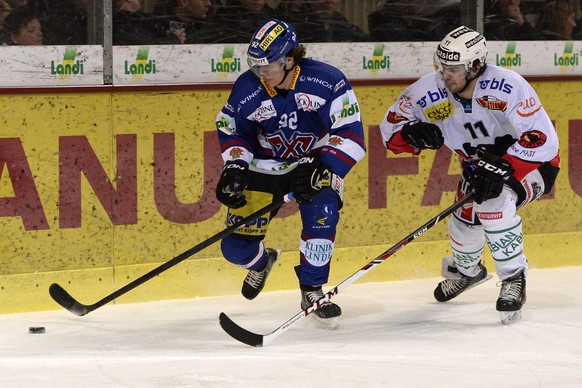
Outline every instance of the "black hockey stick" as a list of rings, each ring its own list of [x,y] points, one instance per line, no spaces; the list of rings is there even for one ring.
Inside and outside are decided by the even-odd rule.
[[[74,298],[62,287],[56,283],[51,284],[49,288],[49,292],[51,296],[56,302],[69,311],[79,316],[83,316],[94,310],[95,310],[110,302],[179,263],[214,243],[231,234],[244,225],[276,209],[293,198],[293,194],[289,193],[282,199],[274,202],[258,210],[195,246],[191,248],[133,281],[95,303],[90,305],[86,305],[79,302]]]
[[[435,225],[444,218],[460,208],[474,197],[474,193],[470,192],[465,196],[446,209],[396,244],[374,259],[352,275],[326,293],[324,297],[318,301],[314,302],[311,306],[295,315],[269,334],[264,335],[251,332],[243,328],[230,319],[225,313],[221,312],[219,317],[219,321],[221,326],[225,332],[235,339],[250,346],[261,347],[269,343],[285,331],[318,309],[325,302],[330,300],[339,293],[398,251],[406,245],[419,237]]]

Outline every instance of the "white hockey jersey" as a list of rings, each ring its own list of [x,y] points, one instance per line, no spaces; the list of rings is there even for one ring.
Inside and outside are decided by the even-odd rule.
[[[419,154],[420,150],[412,148],[404,141],[399,132],[405,123],[416,120],[433,123],[441,129],[445,145],[460,156],[462,161],[470,162],[476,159],[476,149],[483,148],[510,161],[515,171],[514,175],[518,180],[534,169],[545,163],[558,167],[559,163],[559,143],[557,134],[536,93],[526,80],[514,71],[493,65],[489,65],[479,77],[471,100],[462,99],[450,92],[439,73],[435,72],[422,77],[406,89],[389,109],[380,126],[384,143],[386,147],[396,153],[407,152]]]

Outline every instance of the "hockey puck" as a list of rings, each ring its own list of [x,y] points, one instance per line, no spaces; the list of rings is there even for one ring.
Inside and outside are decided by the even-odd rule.
[[[34,334],[41,334],[46,332],[45,327],[29,327],[29,333]]]

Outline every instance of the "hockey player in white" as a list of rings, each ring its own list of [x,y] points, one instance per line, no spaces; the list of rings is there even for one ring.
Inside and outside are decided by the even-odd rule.
[[[406,89],[389,109],[380,126],[385,146],[395,153],[409,152],[418,155],[423,149],[438,149],[444,145],[459,156],[463,172],[457,191],[457,199],[472,189],[475,193],[474,201],[456,212],[450,219],[448,227],[453,257],[443,258],[443,279],[433,293],[438,301],[445,302],[488,279],[487,270],[481,261],[485,243],[489,245],[495,266],[495,270],[502,282],[496,309],[500,312],[502,323],[508,323],[521,317],[521,309],[526,300],[526,281],[528,265],[524,251],[522,220],[516,210],[550,192],[559,170],[559,146],[557,134],[537,95],[529,83],[514,71],[486,63],[487,52],[486,41],[482,35],[462,25],[451,32],[440,42],[434,56],[435,72],[421,78]]]
[[[217,199],[228,207],[227,223],[230,225],[240,217],[244,217],[271,201],[276,201],[292,191],[301,212],[302,227],[299,239],[299,264],[296,268],[301,290],[301,308],[306,309],[324,297],[322,285],[327,283],[335,241],[336,230],[343,201],[344,178],[352,168],[365,154],[365,142],[359,107],[355,94],[344,74],[336,68],[324,63],[304,57],[306,49],[300,45],[295,29],[289,24],[277,19],[267,19],[259,25],[247,50],[249,69],[238,78],[227,101],[217,116],[217,132],[223,158],[225,163],[216,190]],[[278,211],[274,211],[267,217],[245,226],[222,240],[222,253],[227,260],[249,270],[242,288],[243,297],[253,300],[261,291],[279,255],[278,251],[264,246],[263,242],[270,220]],[[341,313],[340,307],[330,301],[319,302],[313,315],[329,328],[337,327]]]

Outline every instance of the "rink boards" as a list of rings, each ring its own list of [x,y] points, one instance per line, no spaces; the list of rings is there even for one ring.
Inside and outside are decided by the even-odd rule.
[[[5,235],[0,241],[0,313],[55,309],[59,308],[48,295],[48,285],[57,281],[82,302],[92,303],[221,230],[226,212],[214,199],[214,187],[222,163],[214,133],[215,117],[229,94],[229,85],[209,87],[181,87],[161,89],[70,89],[59,94],[35,90],[0,95],[3,128],[0,140],[0,222]],[[356,86],[367,138],[368,154],[346,178],[346,205],[342,211],[329,287],[338,283],[451,204],[459,172],[456,159],[447,151],[426,152],[420,157],[389,155],[382,146],[378,126],[386,110],[407,84],[370,85],[363,82]],[[552,194],[522,209],[527,257],[532,267],[540,268],[582,264],[579,256],[582,227],[582,110],[579,105],[582,81],[537,81],[532,83],[558,131],[561,143],[562,169]],[[221,257],[217,243],[120,298],[119,303],[239,293],[245,272],[225,262]],[[446,220],[406,247],[360,281],[385,281],[439,276],[441,256],[448,254]],[[280,265],[274,271],[265,290],[293,289],[298,286],[292,267],[297,264],[300,223],[296,205],[288,203],[271,226],[266,244],[284,250]],[[492,268],[493,262],[487,253],[485,262]]]

